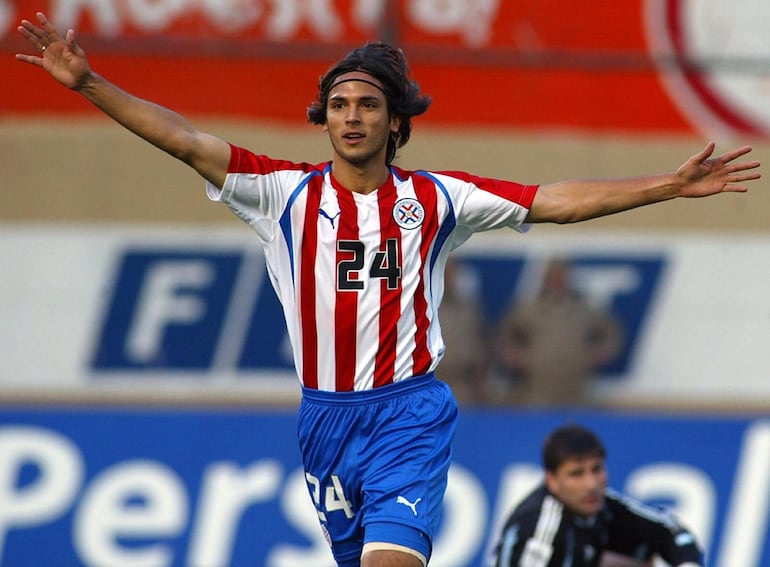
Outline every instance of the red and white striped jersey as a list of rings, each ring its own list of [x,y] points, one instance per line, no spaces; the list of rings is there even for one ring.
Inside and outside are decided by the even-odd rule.
[[[276,160],[233,146],[229,172],[222,190],[209,185],[209,198],[224,202],[256,231],[264,246],[269,275],[283,308],[297,372],[303,387],[338,392],[368,390],[434,371],[445,351],[437,315],[444,288],[443,275],[448,254],[473,233],[503,227],[520,230],[538,187],[478,177],[459,172],[408,172],[392,166],[389,181],[367,196],[346,190],[332,177],[330,163],[314,165]]]

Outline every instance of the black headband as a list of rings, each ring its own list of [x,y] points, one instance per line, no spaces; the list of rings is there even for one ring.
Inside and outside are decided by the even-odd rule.
[[[330,90],[342,83],[353,81],[357,81],[366,83],[376,88],[380,91],[387,96],[387,94],[382,86],[372,81],[362,78],[354,77],[344,79],[333,82],[329,89]]]

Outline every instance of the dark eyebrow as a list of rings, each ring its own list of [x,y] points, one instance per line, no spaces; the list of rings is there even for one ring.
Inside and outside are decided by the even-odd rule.
[[[358,98],[358,102],[368,102],[372,101],[379,102],[383,102],[382,98],[375,95],[364,95]],[[329,97],[328,101],[337,100],[348,100],[350,97],[340,94],[336,94]]]

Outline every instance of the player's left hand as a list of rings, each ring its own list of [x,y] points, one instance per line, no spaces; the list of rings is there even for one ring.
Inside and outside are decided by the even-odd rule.
[[[744,146],[712,158],[715,147],[713,140],[699,153],[691,157],[676,171],[676,175],[682,183],[681,197],[702,197],[724,192],[745,192],[749,189],[742,183],[758,179],[762,176],[759,171],[752,171],[760,166],[760,161],[755,161],[732,163],[738,158],[747,154],[753,150],[750,146]]]

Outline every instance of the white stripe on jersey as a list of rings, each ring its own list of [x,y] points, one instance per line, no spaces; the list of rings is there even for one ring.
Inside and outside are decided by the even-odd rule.
[[[540,512],[533,536],[527,540],[520,562],[520,567],[547,567],[553,552],[553,542],[562,520],[563,506],[558,500],[547,494],[542,503]]]
[[[551,544],[562,520],[563,505],[555,498],[549,495],[544,498],[540,516],[535,531],[534,537],[545,543]]]

